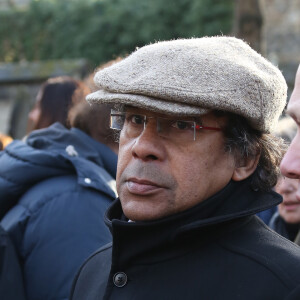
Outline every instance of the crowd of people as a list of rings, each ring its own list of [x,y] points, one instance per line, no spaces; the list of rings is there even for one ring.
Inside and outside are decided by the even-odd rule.
[[[288,102],[286,82],[279,69],[268,61],[240,39],[223,36],[175,40],[159,42],[140,48],[124,59],[119,58],[99,68],[95,74],[93,84],[65,76],[48,79],[41,87],[34,106],[28,115],[28,132],[22,140],[9,140],[0,152],[0,298],[6,300],[23,300],[170,299],[290,299],[300,299],[300,66],[297,73],[293,92]]]

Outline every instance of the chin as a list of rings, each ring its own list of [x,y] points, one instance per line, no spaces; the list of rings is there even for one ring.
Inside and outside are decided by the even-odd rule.
[[[133,196],[129,197],[126,195],[127,197],[120,198],[123,212],[127,218],[133,221],[150,221],[160,219],[167,215],[168,210],[163,203],[158,203],[158,201],[154,201],[151,197],[135,197]],[[121,199],[127,199],[130,198],[130,200],[124,201]],[[172,212],[168,213],[171,214]]]
[[[135,205],[135,208],[133,209],[123,207],[123,211],[125,215],[129,220],[134,221],[151,221],[163,218],[165,215],[161,213],[155,213],[152,208],[144,209],[139,210]]]
[[[139,222],[146,221],[151,221],[156,219],[158,218],[154,218],[156,217],[151,215],[150,216],[147,214],[138,214],[129,212],[125,212],[124,210],[125,217],[126,216],[129,220],[138,222],[141,221]]]
[[[287,223],[292,224],[300,224],[300,220],[296,220],[292,219],[291,221],[286,221]]]
[[[286,216],[284,219],[286,223],[291,224],[300,224],[300,220],[299,216],[293,217],[295,216]]]
[[[142,210],[137,207],[139,205],[130,205],[129,203],[126,205],[122,205],[123,211],[125,215],[129,220],[134,221],[147,221],[152,219],[152,215],[146,212],[149,211]]]

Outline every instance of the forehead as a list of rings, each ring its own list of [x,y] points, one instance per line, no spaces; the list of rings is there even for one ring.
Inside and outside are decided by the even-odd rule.
[[[300,124],[300,67],[299,67],[296,75],[295,82],[294,90],[293,91],[287,107],[287,113],[298,123],[296,124]]]

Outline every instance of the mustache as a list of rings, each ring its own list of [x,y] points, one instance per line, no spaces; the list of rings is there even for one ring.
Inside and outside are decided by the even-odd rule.
[[[154,163],[147,163],[136,161],[128,165],[121,175],[120,178],[120,182],[125,182],[132,178],[143,179],[154,183],[155,185],[168,188],[173,188],[177,186],[177,182],[176,181],[171,174],[165,172]]]

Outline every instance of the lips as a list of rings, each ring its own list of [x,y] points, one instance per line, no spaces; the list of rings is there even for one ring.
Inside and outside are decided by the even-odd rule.
[[[293,211],[299,208],[300,203],[298,202],[284,202],[283,204],[286,211]]]
[[[143,179],[131,178],[127,180],[127,187],[129,192],[133,194],[144,195],[150,194],[158,191],[158,190],[163,188],[163,187],[151,181],[145,180]]]

